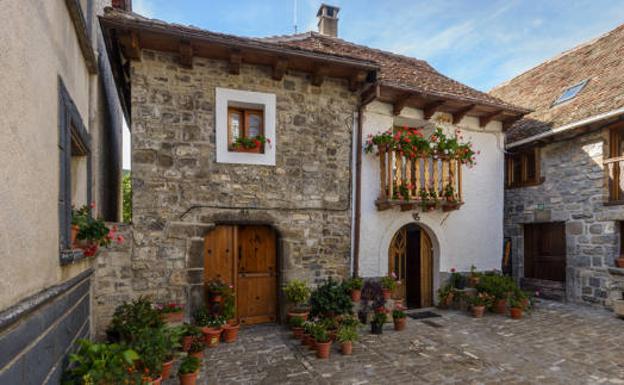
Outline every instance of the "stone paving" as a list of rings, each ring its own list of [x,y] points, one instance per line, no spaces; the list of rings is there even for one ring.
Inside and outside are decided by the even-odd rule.
[[[354,356],[341,356],[336,345],[329,360],[320,360],[297,340],[291,339],[288,331],[276,325],[262,325],[241,330],[239,340],[233,344],[223,344],[215,349],[206,350],[198,385],[263,384],[532,384],[624,384],[624,321],[618,319],[611,313],[602,309],[548,302],[544,302],[524,319],[516,321],[506,317],[489,314],[484,319],[474,319],[462,312],[435,310],[443,317],[429,319],[433,324],[408,318],[407,330],[396,333],[388,323],[382,336],[370,335],[367,329],[361,329],[361,339],[354,347]],[[165,385],[177,384],[177,380],[171,379]]]

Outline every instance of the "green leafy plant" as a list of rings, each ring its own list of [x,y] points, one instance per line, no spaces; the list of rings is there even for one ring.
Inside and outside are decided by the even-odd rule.
[[[461,290],[465,288],[466,284],[466,280],[464,276],[460,273],[456,272],[455,268],[451,268],[451,275],[449,281],[451,285],[453,288]]]
[[[234,319],[236,311],[235,302],[235,297],[233,287],[227,287],[222,293],[223,299],[223,303],[222,310],[221,314],[224,319],[229,320]]]
[[[310,297],[311,291],[307,284],[301,280],[293,279],[284,287],[283,291],[287,298],[289,302],[295,304],[295,307],[300,309],[306,304]]]
[[[317,342],[323,343],[331,341],[330,340],[330,338],[326,328],[320,323],[314,323],[312,328],[311,330],[311,334]]]
[[[224,292],[228,289],[228,285],[221,280],[219,279],[214,279],[207,282],[206,283],[206,288],[209,293],[214,294],[221,294]]]
[[[114,341],[120,341],[131,342],[135,339],[138,332],[146,328],[160,328],[164,326],[163,322],[158,311],[153,306],[151,302],[146,297],[140,297],[132,302],[125,302],[118,306],[115,311],[110,325],[106,332]]]
[[[439,288],[437,291],[438,301],[441,304],[447,304],[448,301],[450,296],[453,295],[454,290],[453,286],[449,283],[447,283]]]
[[[196,373],[200,366],[200,361],[198,358],[190,356],[186,356],[181,362],[180,366],[178,370],[178,374],[182,375],[187,374]]]
[[[483,292],[491,295],[496,300],[500,300],[508,298],[510,294],[517,290],[517,286],[511,277],[509,277],[497,274],[485,274],[481,276],[477,289],[479,292]]]
[[[386,315],[385,311],[375,311],[373,318],[371,322],[372,324],[379,325],[383,325],[387,320],[387,313]]]
[[[192,341],[192,342],[189,349],[189,353],[196,353],[200,352],[204,350],[206,346],[204,341],[203,338],[199,337],[195,337]]]
[[[363,286],[364,282],[363,278],[358,277],[354,277],[349,279],[345,282],[345,287],[348,291],[357,290],[361,290]]]
[[[289,319],[289,325],[294,328],[298,328],[303,326],[305,321],[304,320],[302,317],[294,316]]]
[[[326,318],[332,318],[339,315],[351,314],[353,304],[349,295],[348,295],[344,285],[334,280],[331,277],[326,280],[313,291],[310,297],[311,314],[314,316],[318,316]]]
[[[466,298],[469,303],[473,306],[482,306],[489,307],[493,304],[493,299],[491,295],[487,293],[477,293],[476,295],[472,296],[467,296]]]
[[[392,312],[392,317],[393,319],[397,319],[406,318],[406,314],[403,310],[399,309],[394,309]]]
[[[123,223],[132,223],[132,184],[130,172],[128,170],[124,170],[122,180],[123,209]]]
[[[78,350],[69,356],[69,367],[64,371],[62,383],[64,385],[105,384],[123,384],[127,383],[142,384],[142,374],[135,369],[135,364],[139,358],[139,354],[126,346],[119,344],[94,343],[88,340],[78,340]]]
[[[140,357],[140,369],[152,378],[157,378],[162,369],[162,365],[172,352],[171,337],[165,331],[165,327],[159,328],[145,328],[140,330],[134,337],[132,341],[129,345],[132,349],[138,353]]]
[[[202,334],[201,330],[197,327],[193,325],[187,324],[185,322],[185,324],[181,326],[181,335],[184,336],[190,336],[197,337],[202,336]]]
[[[209,310],[204,306],[202,306],[197,309],[193,314],[193,318],[196,326],[203,327],[207,326],[210,321],[211,317],[211,314]]]
[[[94,218],[91,214],[91,209],[95,207],[94,205],[90,206],[85,205],[78,209],[72,209],[72,225],[78,226],[79,230],[77,235],[77,239],[91,242],[100,246],[108,246],[114,240],[120,243],[124,242],[123,236],[116,234],[117,230],[117,226],[113,226],[110,230],[106,225],[103,219],[99,218]]]
[[[339,323],[341,328],[342,327],[349,327],[356,328],[358,327],[360,323],[358,319],[352,315],[348,315],[341,318]]]
[[[271,144],[269,139],[262,135],[257,135],[253,137],[238,136],[232,144],[232,148],[236,149],[241,147],[247,149],[251,149],[263,147],[267,143]]]
[[[396,289],[397,283],[396,275],[393,271],[390,275],[382,277],[380,280],[381,285],[383,289],[387,290],[392,291]]]
[[[173,303],[170,303],[166,304],[156,304],[155,307],[159,312],[164,314],[168,313],[172,313],[183,312],[184,310],[184,305],[182,304]]]
[[[345,326],[344,325],[339,328],[337,333],[336,336],[337,340],[341,343],[348,342],[353,342],[358,340],[358,333],[356,328],[355,327]]]

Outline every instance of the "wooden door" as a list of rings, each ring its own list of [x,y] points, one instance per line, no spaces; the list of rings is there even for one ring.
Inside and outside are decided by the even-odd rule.
[[[237,311],[239,321],[244,324],[254,324],[275,321],[277,312],[277,274],[276,251],[276,237],[273,229],[267,226],[239,226],[237,238],[238,242],[237,285]]]
[[[566,280],[566,252],[565,223],[561,222],[553,223],[524,224],[524,269],[526,278],[530,278],[563,282]]]
[[[389,259],[389,274],[394,272],[400,282],[394,292],[392,297],[399,298],[406,298],[406,278],[407,274],[406,271],[407,249],[407,226],[404,226],[396,232],[390,244],[388,257]]]
[[[426,232],[421,229],[420,234],[420,279],[421,307],[429,307],[433,306],[433,267],[432,242]]]
[[[204,283],[218,278],[228,284],[236,285],[235,260],[236,226],[230,226],[220,225],[206,235],[204,243]]]

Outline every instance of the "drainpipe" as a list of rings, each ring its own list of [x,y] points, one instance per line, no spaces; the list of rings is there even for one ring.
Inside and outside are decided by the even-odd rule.
[[[356,162],[355,166],[356,170],[355,185],[355,197],[354,208],[355,212],[353,225],[354,229],[353,235],[354,239],[353,248],[353,277],[358,277],[359,275],[360,226],[361,206],[361,174],[362,152],[362,144],[363,146],[362,137],[363,115],[363,107],[360,103],[358,107],[358,112],[357,127],[355,156]]]

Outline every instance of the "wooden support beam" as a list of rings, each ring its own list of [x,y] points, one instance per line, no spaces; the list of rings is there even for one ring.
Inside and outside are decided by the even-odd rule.
[[[453,118],[452,123],[454,124],[458,124],[462,120],[465,115],[475,108],[475,104],[472,104],[460,109],[452,114]]]
[[[273,69],[272,78],[277,81],[281,81],[288,67],[288,60],[285,58],[279,58],[273,62]]]
[[[393,114],[396,116],[400,115],[407,102],[412,95],[409,93],[406,93],[399,95],[396,99],[393,105]]]
[[[437,100],[426,104],[423,108],[423,112],[424,118],[425,120],[429,120],[438,110],[439,108],[445,104],[445,100]]]
[[[190,42],[186,41],[182,41],[179,46],[179,61],[181,65],[187,68],[193,68],[193,47]]]
[[[368,74],[364,71],[356,71],[349,79],[349,90],[353,92],[355,92],[366,79],[367,75]]]
[[[230,50],[229,66],[228,70],[230,74],[236,75],[240,74],[240,67],[242,60],[242,55],[241,51],[237,49]]]
[[[137,33],[133,31],[129,34],[120,36],[120,41],[122,45],[123,49],[123,54],[130,60],[135,60],[140,61],[141,59],[140,46],[140,42],[139,37]]]
[[[479,120],[479,124],[481,128],[483,128],[496,117],[501,114],[502,110],[498,110],[485,115],[480,117]]]
[[[360,102],[361,106],[365,106],[380,97],[380,84],[376,83],[370,86],[366,89],[360,94]]]
[[[321,86],[325,79],[327,72],[327,67],[324,66],[319,64],[317,65],[316,65],[313,73],[311,76],[311,84],[315,86]]]

